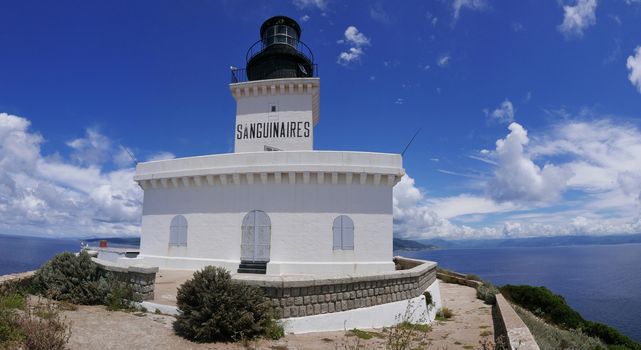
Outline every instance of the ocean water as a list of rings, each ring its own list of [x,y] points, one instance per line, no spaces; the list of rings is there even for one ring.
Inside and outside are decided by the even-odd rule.
[[[610,325],[637,341],[641,342],[641,244],[623,244],[617,245],[572,246],[558,247],[514,248],[456,249],[409,252],[394,252],[398,255],[436,261],[441,267],[464,273],[473,273],[497,285],[514,284],[542,285],[563,296],[569,304],[585,318]]]
[[[27,271],[36,269],[55,255],[64,251],[77,252],[80,250],[80,240],[49,239],[33,237],[9,236],[0,235],[0,275]]]

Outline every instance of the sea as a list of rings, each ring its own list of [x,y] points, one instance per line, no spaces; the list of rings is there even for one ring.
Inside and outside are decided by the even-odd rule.
[[[636,341],[641,342],[641,244],[636,244],[563,246],[552,247],[453,249],[394,252],[398,255],[434,261],[441,267],[459,272],[476,274],[496,285],[522,284],[546,287],[555,293],[563,296],[568,304],[576,310],[586,319],[603,323],[612,326]]]
[[[641,342],[641,244],[620,244],[616,245],[592,245],[549,247],[526,247],[424,250],[426,251],[396,251],[396,255],[436,261],[441,267],[464,273],[473,273],[497,285],[512,284],[523,284],[547,287],[555,293],[562,295],[570,306],[581,313],[584,318],[604,323],[616,328],[636,341]],[[32,237],[0,235],[0,275],[27,271],[36,269],[56,254],[64,251],[79,252],[81,240],[77,239],[55,239]]]

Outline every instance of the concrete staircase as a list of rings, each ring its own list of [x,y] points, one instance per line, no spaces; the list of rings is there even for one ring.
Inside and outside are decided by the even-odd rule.
[[[242,261],[241,262],[237,271],[239,273],[245,273],[262,274],[266,274],[266,268],[267,262]]]

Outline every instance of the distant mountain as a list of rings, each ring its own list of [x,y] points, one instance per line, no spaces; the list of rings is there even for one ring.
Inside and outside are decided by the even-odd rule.
[[[420,243],[416,241],[397,238],[393,238],[393,251],[410,251],[425,250],[438,249],[438,247],[432,244],[426,244]]]
[[[625,244],[632,243],[641,243],[641,234],[634,234],[632,235],[617,235],[595,236],[578,235],[568,236],[541,237],[521,238],[495,239],[480,239],[458,240],[429,239],[417,240],[419,243],[430,245],[436,245],[442,248],[489,248],[512,247],[545,247],[560,246],[583,245]]]

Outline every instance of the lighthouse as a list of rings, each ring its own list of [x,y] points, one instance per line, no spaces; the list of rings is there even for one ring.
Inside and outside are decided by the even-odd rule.
[[[154,266],[162,269],[197,270],[209,265],[225,268],[232,273],[232,279],[261,288],[288,332],[298,333],[359,328],[386,327],[398,323],[397,315],[412,309],[412,323],[435,319],[435,311],[441,306],[439,285],[436,279],[436,263],[393,256],[393,188],[405,173],[400,154],[314,149],[314,127],[320,122],[320,79],[312,51],[301,39],[302,30],[297,22],[285,16],[276,16],[266,20],[260,28],[258,41],[248,45],[244,68],[232,68],[229,89],[236,103],[235,125],[233,131],[235,145],[233,153],[215,154],[138,163],[134,178],[144,191],[140,252],[136,259],[98,253],[125,266]],[[425,296],[429,293],[434,309],[428,310]]]
[[[260,27],[258,41],[248,45],[244,68],[232,68],[229,89],[236,103],[233,153],[209,155],[148,162],[137,164],[135,179],[144,190],[140,260],[164,268],[197,269],[207,265],[220,266],[238,274],[264,274],[277,276],[370,273],[383,273],[395,270],[392,253],[392,188],[404,174],[401,155],[381,153],[314,150],[314,127],[320,122],[320,79],[312,50],[301,40],[302,31],[296,20],[283,16],[276,16],[266,20]]]

